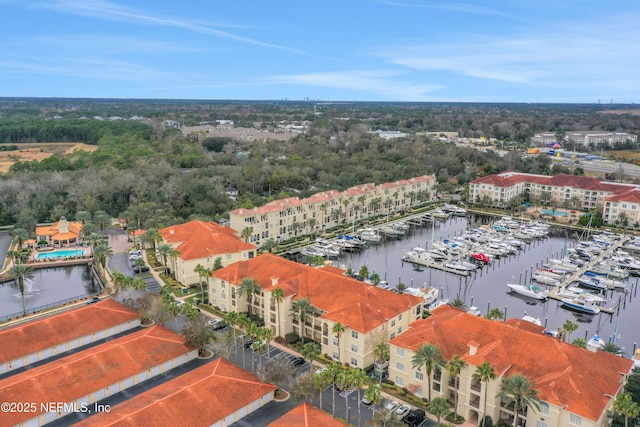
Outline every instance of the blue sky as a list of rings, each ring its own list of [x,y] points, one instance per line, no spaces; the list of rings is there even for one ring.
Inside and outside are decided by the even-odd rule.
[[[0,0],[0,96],[203,99],[317,99],[327,101],[588,102],[640,103],[640,1],[634,0],[494,0],[459,2],[447,0],[326,0],[322,1],[208,0],[165,1],[131,0]]]

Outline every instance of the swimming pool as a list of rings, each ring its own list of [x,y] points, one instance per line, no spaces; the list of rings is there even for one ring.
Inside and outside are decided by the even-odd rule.
[[[545,214],[559,216],[564,217],[562,216],[567,216],[567,212],[561,211],[555,211],[548,209],[542,209],[544,210],[540,210],[540,212]]]
[[[59,250],[48,252],[39,253],[35,259],[44,259],[61,258],[75,256],[84,256],[86,250],[80,249],[78,250]]]

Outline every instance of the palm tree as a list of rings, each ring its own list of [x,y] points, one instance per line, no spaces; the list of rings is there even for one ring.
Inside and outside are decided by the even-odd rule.
[[[302,348],[301,353],[304,359],[308,361],[311,370],[313,370],[313,362],[321,353],[319,345],[313,342],[307,342]]]
[[[359,271],[358,275],[358,279],[362,281],[367,280],[369,276],[369,273],[368,268],[366,265],[362,265]]]
[[[351,372],[351,385],[357,390],[358,394],[358,425],[360,425],[361,413],[361,392],[369,382],[371,380],[364,370],[358,368]]]
[[[250,325],[251,325],[251,321],[250,320],[245,313],[240,313],[238,316],[237,324],[240,329],[246,334],[244,335],[248,335],[247,331]],[[245,358],[246,352],[242,350],[243,360],[243,366],[246,370],[246,356]]]
[[[170,244],[166,243],[164,243],[159,245],[156,249],[158,255],[162,258],[163,264],[165,267],[165,274],[167,274],[168,268],[168,259],[173,249]]]
[[[337,377],[336,381],[336,385],[342,390],[346,390],[352,387],[352,376],[350,371],[346,370],[341,370]],[[349,393],[344,393],[345,401],[345,410],[347,411],[349,410],[348,401],[348,397]],[[345,412],[345,419],[348,419],[348,414]]]
[[[445,360],[438,346],[431,343],[420,345],[414,353],[412,360],[412,368],[420,370],[422,366],[424,366],[428,381],[428,400],[431,401],[431,376],[435,368],[441,367],[445,364]]]
[[[239,315],[236,311],[232,311],[225,314],[225,321],[234,328],[232,330],[234,344],[237,344],[236,333],[236,326],[238,326],[239,319]],[[235,345],[236,353],[236,357],[237,355],[237,345]]]
[[[154,228],[149,228],[140,238],[140,243],[144,244],[150,243],[154,252],[156,248],[156,243],[162,241],[162,237],[158,230]]]
[[[567,319],[563,325],[562,328],[562,338],[563,342],[566,341],[564,340],[569,341],[571,334],[579,328],[579,325]]]
[[[254,278],[247,277],[243,279],[239,286],[237,288],[236,292],[238,296],[246,296],[247,300],[248,308],[248,313],[250,320],[252,317],[252,312],[251,308],[253,301],[253,296],[261,291],[261,289],[257,282]]]
[[[299,329],[303,345],[304,343],[304,327],[307,317],[312,313],[313,309],[310,302],[308,298],[302,298],[292,302],[291,315],[297,318],[300,324]]]
[[[485,317],[490,320],[499,320],[504,318],[504,313],[498,308],[494,308],[490,310],[489,311]]]
[[[536,410],[539,410],[539,400],[537,393],[529,379],[525,375],[519,374],[514,374],[510,376],[503,378],[500,391],[499,396],[507,398],[514,401],[514,418],[513,427],[518,425],[519,410],[525,408],[529,405],[533,406]]]
[[[251,227],[245,227],[241,232],[240,237],[245,240],[245,243],[249,241],[248,240],[251,236],[253,232],[253,228]]]
[[[465,368],[467,364],[465,360],[461,359],[459,355],[454,355],[454,357],[446,364],[445,368],[451,377],[454,377],[456,382],[455,387],[455,401],[454,412],[457,417],[458,394],[459,384],[459,376],[461,371]]]
[[[106,277],[106,266],[109,259],[111,259],[114,253],[112,248],[105,244],[97,244],[93,249],[93,256],[94,262],[97,262],[101,267],[103,271],[103,275]]]
[[[261,339],[265,344],[267,352],[267,360],[270,360],[270,345],[274,338],[274,334],[270,328],[262,328],[261,331],[260,337]]]
[[[335,395],[336,389],[335,385],[338,381],[338,377],[341,373],[343,371],[341,365],[337,363],[331,363],[327,366],[327,370],[325,371],[331,380],[332,384],[335,384],[332,388],[332,416],[336,417],[335,416]]]
[[[378,273],[373,273],[370,277],[371,283],[377,286],[380,283],[381,279],[381,278]]]
[[[382,341],[375,346],[373,351],[374,357],[374,362],[382,362],[380,363],[386,362],[390,357],[390,353],[389,346],[386,342]],[[380,373],[379,378],[379,384],[381,384],[382,378],[382,373]]]
[[[20,264],[16,264],[9,269],[8,273],[15,278],[17,284],[21,295],[23,310],[23,315],[26,315],[26,308],[24,296],[25,292],[25,282],[34,278],[35,276],[34,270],[30,267]]]
[[[104,234],[104,231],[110,220],[110,216],[105,212],[100,210],[101,211],[96,211],[93,216],[93,218],[95,222],[99,227],[102,233]]]
[[[340,338],[341,336],[346,330],[345,326],[338,322],[333,325],[332,329],[332,333],[334,333],[335,334],[338,341],[338,362],[341,362],[341,357]]]
[[[316,388],[319,393],[320,408],[322,411],[323,403],[323,393],[332,383],[329,372],[325,370],[326,371],[315,373],[314,377],[314,381]]]
[[[631,395],[627,393],[624,393],[617,396],[613,403],[613,410],[617,413],[623,415],[625,419],[625,427],[628,427],[628,422],[629,418],[634,418],[640,415],[640,408],[636,402],[633,399]]]
[[[617,354],[621,353],[621,349],[614,343],[612,342],[608,342],[602,347],[601,351],[608,352],[613,354]]]
[[[76,221],[80,221],[83,225],[92,218],[90,212],[86,211],[77,211],[75,214],[75,219]]]
[[[581,338],[577,338],[572,341],[572,345],[574,345],[581,348],[586,348],[587,344],[587,342],[585,339]]]
[[[485,391],[484,402],[482,423],[481,427],[484,427],[485,420],[486,414],[487,396],[488,382],[493,380],[497,377],[494,369],[489,362],[484,362],[476,368],[475,374],[479,377],[480,381],[485,383]]]
[[[91,232],[85,235],[84,240],[87,241],[92,249],[101,241],[102,241],[103,237],[96,233]],[[84,232],[84,227],[83,230]]]
[[[375,383],[370,385],[365,391],[365,398],[372,402],[372,406],[373,418],[375,418],[375,410],[376,406],[382,399],[382,393],[380,385]]]
[[[204,293],[203,278],[208,276],[210,273],[208,269],[202,265],[198,263],[194,269],[194,273],[195,272],[198,274],[200,287],[201,289],[201,302],[203,303],[205,302]]]
[[[403,294],[406,290],[408,288],[407,285],[401,282],[396,285],[396,289],[398,293],[399,294]]]
[[[463,309],[465,308],[465,304],[463,300],[461,298],[457,297],[453,300],[453,301],[451,305],[456,308]]]
[[[449,410],[450,406],[449,403],[445,398],[441,397],[436,397],[429,403],[428,407],[430,412],[437,417],[437,425],[440,425],[441,416],[449,414]]]
[[[254,343],[258,341],[258,337],[260,332],[260,329],[255,323],[251,322],[248,326],[245,332],[247,336],[251,339],[252,343]],[[255,359],[252,355],[252,371],[255,371]],[[252,345],[251,348],[252,354],[256,349],[256,347]]]
[[[30,233],[25,229],[21,228],[16,228],[11,231],[11,235],[16,242],[18,247],[18,250],[21,250],[24,242],[26,240],[30,237]]]
[[[271,296],[271,300],[275,303],[276,307],[277,330],[277,336],[281,336],[280,323],[280,309],[279,311],[280,304],[284,299],[284,292],[282,288],[277,286],[272,292]]]
[[[260,251],[265,252],[272,253],[278,250],[279,244],[273,239],[269,239],[264,242],[264,244],[260,247]]]

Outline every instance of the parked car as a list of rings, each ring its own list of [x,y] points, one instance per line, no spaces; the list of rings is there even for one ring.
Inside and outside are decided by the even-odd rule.
[[[361,403],[366,406],[371,406],[373,402],[370,400],[369,400],[366,396],[361,399]]]
[[[292,364],[296,367],[299,367],[305,364],[306,363],[303,357],[292,357],[291,360]]]
[[[390,401],[385,405],[385,409],[389,412],[395,411],[398,408],[399,404],[397,401]]]
[[[149,272],[149,267],[145,265],[143,266],[134,266],[134,272],[137,273]]]
[[[416,427],[422,424],[426,418],[426,415],[424,411],[420,409],[411,410],[411,411],[401,420],[410,427]]]
[[[101,300],[97,297],[94,297],[90,299],[87,302],[87,304],[91,304],[99,302]]]
[[[411,409],[408,405],[404,404],[397,408],[395,412],[397,416],[401,419],[408,414],[411,410]]]

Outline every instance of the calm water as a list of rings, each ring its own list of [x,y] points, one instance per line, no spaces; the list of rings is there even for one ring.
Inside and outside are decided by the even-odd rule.
[[[99,291],[99,285],[93,282],[90,266],[68,266],[64,267],[35,269],[35,277],[25,285],[25,304],[28,309],[50,304]],[[11,314],[22,312],[22,305],[21,294],[15,282],[0,284],[0,317]]]
[[[579,329],[571,334],[570,340],[580,337],[588,339],[597,333],[606,340],[613,337],[617,322],[617,344],[624,347],[627,358],[633,354],[634,342],[640,341],[640,305],[637,295],[637,278],[629,278],[628,292],[625,304],[623,293],[608,291],[608,306],[613,306],[621,296],[620,312],[612,315],[604,313],[592,316],[567,311],[555,300],[540,302],[507,293],[506,283],[512,280],[519,281],[531,276],[531,270],[551,257],[559,256],[565,248],[575,245],[575,238],[553,237],[539,241],[533,241],[516,255],[498,260],[492,265],[468,277],[463,277],[433,269],[415,270],[412,264],[401,262],[402,252],[416,246],[427,247],[432,240],[452,237],[467,228],[472,220],[464,218],[454,218],[444,223],[440,223],[434,228],[427,226],[412,229],[410,233],[401,240],[392,240],[368,247],[359,253],[345,254],[336,262],[357,271],[363,265],[367,265],[370,273],[376,272],[393,286],[400,282],[418,288],[426,284],[442,289],[442,294],[451,301],[458,296],[465,302],[467,307],[477,306],[484,316],[490,308],[500,308],[509,317],[521,318],[526,314],[539,318],[551,330],[556,330],[568,319],[579,325]],[[478,227],[477,221],[472,227]],[[547,289],[543,284],[539,287]]]

